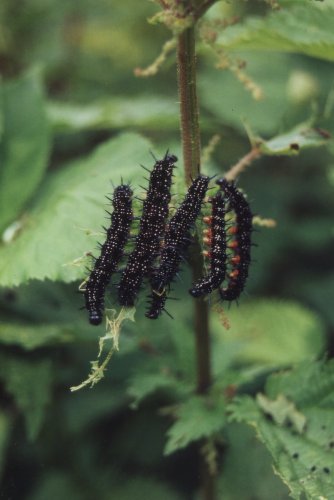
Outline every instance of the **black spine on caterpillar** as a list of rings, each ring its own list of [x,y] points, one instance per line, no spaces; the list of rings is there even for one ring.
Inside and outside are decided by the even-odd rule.
[[[208,253],[210,260],[210,271],[207,276],[202,277],[196,282],[193,285],[189,292],[195,298],[208,294],[219,287],[225,278],[226,268],[226,229],[225,227],[226,201],[222,196],[220,192],[209,200],[211,202],[212,206],[211,216],[209,217],[210,223],[207,240],[210,245]]]
[[[152,292],[150,305],[146,315],[149,319],[157,319],[163,310],[166,300],[166,293],[179,270],[180,263],[190,243],[190,231],[196,220],[200,212],[203,200],[207,192],[210,176],[199,175],[193,182],[189,188],[184,200],[178,208],[173,216],[170,220],[165,234],[164,245],[161,251],[159,267],[152,271],[150,280]]]
[[[140,289],[143,279],[150,271],[154,260],[158,254],[160,249],[160,240],[164,233],[166,220],[169,212],[169,204],[171,197],[170,191],[172,182],[173,171],[177,157],[166,153],[164,158],[156,162],[151,172],[145,201],[143,203],[143,207],[138,234],[136,240],[134,249],[130,255],[127,264],[120,281],[118,289],[118,298],[120,305],[127,306],[133,306],[136,297]]]
[[[133,218],[132,203],[132,191],[128,185],[121,185],[115,188],[112,200],[113,212],[111,216],[111,224],[106,233],[106,241],[100,246],[101,250],[100,256],[95,261],[94,266],[87,281],[84,294],[85,300],[85,306],[89,313],[89,322],[93,325],[99,325],[102,321],[104,306],[104,299],[106,288],[117,266],[123,255],[124,248],[127,242],[129,236],[130,226]]]
[[[250,251],[251,247],[252,221],[253,216],[248,202],[242,192],[235,187],[234,183],[229,183],[226,179],[222,178],[217,180],[216,182],[229,200],[230,209],[234,211],[236,216],[235,227],[235,238],[229,247],[234,249],[235,255],[231,258],[232,265],[232,269],[229,275],[229,280],[226,288],[220,288],[219,292],[222,299],[228,301],[236,300],[242,292],[245,286],[248,275],[249,267],[251,259]]]
[[[167,298],[166,288],[162,288],[160,292],[152,288],[151,293],[150,297],[149,295],[150,305],[149,309],[145,314],[145,316],[150,319],[157,319],[161,313],[164,309]]]

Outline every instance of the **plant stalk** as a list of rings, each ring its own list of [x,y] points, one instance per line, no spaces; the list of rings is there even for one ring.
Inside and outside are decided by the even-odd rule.
[[[178,83],[180,107],[180,122],[185,178],[188,186],[200,171],[200,141],[199,114],[197,97],[196,78],[195,28],[191,26],[181,34],[178,39],[177,55],[178,71]],[[196,364],[196,385],[197,393],[202,395],[207,392],[211,384],[211,369],[209,323],[208,304],[202,299],[195,299],[194,304],[194,321]],[[203,500],[214,500],[214,479],[202,454],[200,454],[200,472],[201,494]],[[202,275],[203,263],[203,258],[198,238],[196,239],[191,258],[192,276],[194,282]]]
[[[191,184],[192,179],[198,175],[200,166],[200,144],[199,115],[197,98],[196,77],[196,67],[195,38],[194,27],[186,29],[179,37],[178,42],[177,54],[178,66],[178,83],[180,107],[180,115],[181,136],[183,151],[183,157],[185,174],[187,185]]]

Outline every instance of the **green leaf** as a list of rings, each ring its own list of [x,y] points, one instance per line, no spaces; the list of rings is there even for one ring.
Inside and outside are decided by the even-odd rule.
[[[28,324],[19,323],[15,324],[5,323],[0,323],[0,343],[7,345],[16,345],[28,350],[32,350],[42,346],[52,345],[60,343],[64,343],[73,342],[76,337],[76,331],[72,324],[66,325],[45,324],[32,326]]]
[[[17,80],[2,84],[0,90],[2,97],[2,123],[3,131],[0,137],[0,233],[16,217],[34,192],[41,180],[46,169],[50,145],[50,139],[48,123],[46,115],[43,92],[39,72],[34,71]]]
[[[279,11],[273,11],[263,18],[249,17],[242,23],[227,28],[217,37],[217,44],[226,49],[272,51],[282,51],[300,53],[322,59],[334,61],[334,36],[332,19],[334,15],[334,7],[324,10],[320,9],[311,2],[307,2],[307,6],[293,5],[288,8],[284,8]]]
[[[25,418],[27,433],[30,439],[36,438],[42,424],[46,406],[50,399],[50,395],[52,381],[51,372],[51,365],[48,360],[34,361],[14,357],[2,356],[1,362],[0,375],[5,384],[6,389],[13,397],[17,406],[22,412]]]
[[[225,415],[226,405],[224,399],[221,397],[214,399],[210,397],[192,396],[184,403],[177,408],[176,413],[177,420],[170,428],[167,433],[168,439],[164,452],[168,455],[187,446],[192,442],[200,440],[202,438],[209,437],[218,432],[222,429],[225,423]]]
[[[117,185],[123,176],[124,181],[134,181],[143,174],[139,164],[147,162],[150,146],[148,142],[136,134],[126,134],[101,145],[89,158],[81,160],[50,176],[42,187],[31,211],[27,216],[24,225],[16,239],[0,249],[0,283],[4,286],[15,286],[33,279],[43,280],[47,278],[67,282],[85,278],[86,272],[85,267],[91,262],[85,258],[85,253],[94,250],[97,239],[103,239],[101,226],[105,223],[105,195],[110,194],[111,188],[110,179]]]
[[[266,141],[260,139],[258,143],[260,151],[264,154],[269,156],[282,155],[293,156],[299,154],[300,150],[306,148],[322,146],[327,142],[330,136],[327,132],[316,128],[311,128],[305,124],[301,124],[290,131]]]
[[[279,394],[283,393],[296,402],[298,406],[302,406],[334,407],[334,361],[327,362],[329,363],[318,362],[310,364],[305,362],[298,366],[294,370],[284,372],[277,375],[272,375],[268,380],[266,386],[266,391],[271,399],[277,398]]]
[[[285,395],[279,394],[276,400],[271,400],[262,394],[258,394],[256,399],[259,406],[264,411],[266,415],[270,415],[277,424],[281,425],[290,423],[293,428],[300,434],[304,431],[306,423],[305,416],[296,409],[295,405],[288,400]]]
[[[20,329],[20,322],[24,323],[21,326],[30,326],[57,325],[62,324],[65,330],[68,325],[78,322],[80,317],[83,321],[79,323],[78,328],[82,329],[86,321],[86,313],[78,314],[79,308],[83,306],[83,297],[77,291],[73,284],[66,284],[47,280],[43,282],[35,280],[27,284],[16,288],[12,290],[4,289],[0,289],[0,307],[6,312],[6,316],[2,317],[2,322],[9,324],[12,322]]]
[[[248,77],[262,89],[265,98],[259,101],[254,100],[252,96],[230,71],[223,71],[209,67],[200,73],[198,80],[201,103],[220,123],[234,126],[244,132],[244,122],[249,123],[257,132],[266,136],[276,134],[289,115],[292,106],[288,99],[287,90],[287,82],[296,70],[296,63],[291,56],[284,54],[273,54],[263,62],[263,54],[247,52],[248,53],[238,53],[238,58],[246,62],[246,72]]]
[[[0,327],[0,344],[18,346],[29,351],[41,347],[52,346],[96,340],[96,334],[103,332],[104,324],[96,330],[91,327],[87,321],[86,311],[79,311],[83,304],[83,297],[76,293],[76,287],[60,283],[33,281],[28,285],[23,285],[13,290],[0,290],[0,308],[4,312]]]
[[[291,302],[268,300],[258,300],[260,301],[244,302],[240,308],[232,308],[228,315],[230,326],[229,330],[224,330],[219,323],[216,316],[213,331],[215,338],[215,347],[213,351],[215,371],[234,362],[254,363],[265,365],[278,365],[301,361],[307,359],[313,359],[324,351],[325,343],[325,337],[324,328],[317,316],[296,303]]]
[[[273,457],[275,469],[290,489],[292,498],[299,499],[303,493],[307,499],[320,498],[330,498],[334,489],[334,456],[333,452],[334,444],[332,423],[334,419],[334,362],[319,362],[311,364],[305,362],[293,370],[273,375],[269,377],[266,387],[266,396],[262,396],[261,405],[248,396],[238,398],[229,408],[232,420],[245,421],[256,428],[258,436],[268,449]],[[285,418],[279,420],[277,411],[278,407],[282,408],[286,409]],[[301,418],[307,423],[300,427]],[[264,400],[268,401],[264,407]],[[281,398],[281,403],[277,403]]]
[[[60,102],[49,102],[47,109],[49,120],[55,131],[74,131],[94,129],[101,129],[131,127],[141,127],[153,129],[159,128],[159,130],[174,129],[178,126],[178,106],[176,101],[162,96],[141,96],[139,97],[123,98],[119,97],[93,103],[85,106]]]
[[[174,397],[181,394],[184,395],[188,393],[190,389],[181,385],[180,381],[168,374],[161,371],[160,373],[145,373],[137,374],[131,381],[127,392],[133,400],[130,406],[134,409],[138,408],[141,401],[148,396],[159,390],[172,390]]]

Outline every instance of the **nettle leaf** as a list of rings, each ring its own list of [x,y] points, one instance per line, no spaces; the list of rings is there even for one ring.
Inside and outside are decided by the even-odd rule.
[[[50,145],[50,136],[40,75],[38,71],[32,71],[21,78],[8,83],[0,84],[0,92],[2,96],[2,132],[0,136],[0,233],[17,216],[40,182],[46,169]]]
[[[26,285],[23,285],[12,290],[4,289],[0,289],[0,306],[6,313],[2,320],[8,324],[13,323],[26,322],[26,326],[48,324],[57,324],[61,323],[65,326],[77,321],[81,317],[83,322],[77,327],[82,328],[87,321],[84,313],[78,315],[78,311],[83,304],[83,299],[82,294],[77,293],[72,284],[67,285],[59,282],[52,282],[47,280],[43,282],[35,280]]]
[[[104,238],[102,227],[105,222],[106,195],[112,191],[111,179],[117,186],[123,176],[124,181],[134,181],[135,186],[138,176],[142,177],[141,163],[147,163],[150,147],[149,142],[135,134],[125,134],[102,145],[88,158],[74,162],[55,174],[50,175],[42,187],[30,213],[26,217],[24,225],[16,239],[0,249],[0,284],[4,286],[15,286],[33,279],[43,280],[47,278],[67,282],[83,278],[86,274],[85,267],[90,263],[85,256],[86,252],[95,251],[96,241]]]
[[[330,407],[334,406],[334,392],[332,389],[334,386],[334,361],[326,363],[320,362],[310,364],[305,362],[291,371],[282,372],[277,376],[272,375],[268,380],[266,384],[266,390],[270,398],[277,398],[278,395],[284,392],[288,397],[294,399],[299,406],[316,406]]]
[[[246,72],[253,82],[260,86],[265,97],[259,101],[254,100],[251,93],[247,91],[242,83],[236,80],[235,76],[229,71],[224,71],[209,67],[200,73],[198,79],[200,96],[202,105],[215,117],[222,123],[231,125],[244,132],[244,121],[248,123],[259,133],[268,135],[273,134],[281,127],[290,111],[291,105],[287,97],[287,82],[296,70],[296,63],[290,55],[277,53],[271,55],[264,64],[262,53],[241,52],[237,56],[247,63]]]
[[[80,105],[61,102],[49,102],[47,108],[48,116],[51,124],[55,130],[60,132],[96,129],[100,129],[128,127],[138,127],[166,129],[175,129],[178,125],[178,106],[176,101],[162,96],[158,97],[154,96],[142,96],[123,99],[120,97],[101,101],[88,105]]]
[[[294,403],[290,402],[284,395],[280,394],[278,395],[276,400],[271,400],[262,394],[258,394],[256,399],[258,404],[263,411],[266,415],[270,415],[275,422],[280,425],[287,424],[289,423],[298,433],[302,433],[304,431],[306,423],[306,418],[302,413],[298,411]]]
[[[0,344],[18,346],[28,351],[41,347],[61,345],[76,342],[89,341],[96,338],[96,334],[102,330],[92,332],[91,326],[88,324],[85,312],[79,310],[83,304],[82,296],[76,292],[72,285],[65,285],[61,283],[32,281],[28,285],[24,285],[13,290],[0,289],[0,307],[4,312],[0,327]]]
[[[260,139],[256,141],[259,148],[262,153],[269,156],[284,155],[291,156],[298,155],[301,150],[306,148],[322,146],[327,142],[330,137],[329,132],[319,129],[310,127],[304,124],[300,124],[288,132],[277,136],[267,141]]]
[[[282,51],[300,53],[326,60],[334,61],[334,36],[332,19],[334,14],[334,7],[323,10],[309,1],[306,5],[293,5],[288,8],[283,8],[278,11],[273,11],[264,17],[249,17],[242,23],[227,28],[217,37],[217,43],[225,49],[272,51]]]
[[[266,395],[257,396],[257,401],[246,395],[237,399],[229,407],[231,420],[244,421],[255,427],[259,438],[268,449],[273,458],[276,471],[290,489],[292,498],[299,499],[303,493],[307,498],[330,498],[334,489],[334,435],[333,431],[334,411],[334,361],[329,362],[305,363],[290,371],[271,375],[266,383]]]
[[[228,332],[218,324],[219,317],[214,317],[214,324],[213,331],[215,339],[215,347],[213,351],[213,360],[215,371],[237,362],[250,363],[265,365],[282,365],[314,358],[322,353],[325,347],[325,336],[324,327],[318,317],[294,302],[267,300],[244,302],[241,307],[231,309],[228,315],[230,326]]]
[[[172,453],[187,446],[192,442],[197,441],[203,438],[211,436],[215,433],[220,432],[225,423],[225,418],[226,404],[223,397],[218,397],[214,399],[213,397],[192,396],[184,403],[179,406],[176,410],[176,421],[170,428],[167,433],[168,439],[164,452],[167,456]]]
[[[174,396],[178,396],[188,394],[192,388],[186,386],[182,386],[178,380],[170,374],[162,372],[158,373],[142,373],[135,376],[131,381],[127,392],[133,400],[130,406],[134,409],[138,408],[139,404],[143,399],[159,390],[171,390]]]
[[[29,351],[42,346],[53,345],[61,343],[66,343],[73,342],[76,338],[76,331],[72,324],[67,325],[47,324],[35,325],[20,323],[16,324],[6,323],[0,323],[0,343],[7,345],[17,345]]]
[[[0,375],[5,385],[6,389],[13,397],[17,406],[23,413],[25,420],[28,437],[33,440],[37,435],[42,424],[46,408],[51,396],[50,392],[52,383],[51,368],[51,364],[48,360],[34,361],[14,357],[2,356],[1,361]]]

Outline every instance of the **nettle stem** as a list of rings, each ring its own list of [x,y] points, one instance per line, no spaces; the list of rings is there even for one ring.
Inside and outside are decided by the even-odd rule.
[[[193,27],[187,29],[179,36],[178,41],[177,55],[178,65],[178,82],[180,106],[181,134],[185,175],[187,184],[191,184],[191,179],[195,178],[198,174],[200,166],[200,144],[199,115],[197,98],[196,75],[195,33]]]
[[[200,171],[200,140],[199,117],[196,82],[195,28],[191,27],[185,30],[178,38],[177,56],[178,70],[178,82],[180,106],[180,122],[185,176],[188,186]],[[196,359],[197,394],[203,394],[207,392],[211,384],[211,369],[209,323],[208,304],[202,299],[195,299],[194,304],[194,324]],[[214,500],[214,479],[203,456],[200,455],[201,494],[204,500]],[[197,281],[202,274],[203,260],[199,242],[197,238],[192,253],[191,263],[193,281]]]

